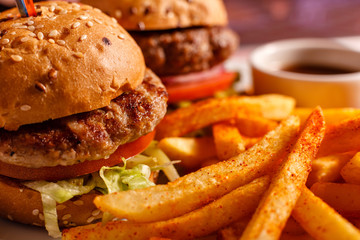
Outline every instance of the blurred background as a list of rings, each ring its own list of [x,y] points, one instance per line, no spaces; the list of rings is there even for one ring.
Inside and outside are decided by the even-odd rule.
[[[230,23],[231,27],[240,35],[242,44],[257,44],[280,39],[298,37],[338,37],[345,36],[360,35],[360,0],[225,0],[229,15]]]
[[[335,37],[360,35],[360,0],[224,0],[228,10],[229,15],[230,25],[241,37],[242,44],[257,44],[280,39],[298,37]],[[0,0],[0,11],[4,10],[10,5],[14,4],[15,0]]]

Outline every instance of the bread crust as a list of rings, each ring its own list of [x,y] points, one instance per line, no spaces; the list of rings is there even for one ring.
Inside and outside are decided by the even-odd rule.
[[[93,0],[81,0],[85,3],[99,8],[111,16],[116,18],[123,27],[128,30],[158,30],[180,28],[199,26],[224,26],[228,23],[226,10],[222,0],[137,0],[109,0],[105,1]]]
[[[41,2],[36,4],[39,15],[33,18],[16,18],[17,10],[13,9],[0,14],[0,31],[1,35],[0,44],[0,126],[8,130],[15,130],[21,125],[41,122],[45,120],[58,118],[103,107],[109,105],[110,101],[125,91],[136,88],[143,80],[145,69],[144,59],[140,49],[126,31],[115,20],[98,10],[86,5],[71,4],[64,2]]]
[[[26,224],[40,226],[44,226],[44,218],[41,197],[40,193],[34,190],[30,189],[19,183],[9,178],[0,175],[0,217],[6,218],[10,220]],[[93,199],[99,194],[95,191],[91,191],[90,193],[75,197],[61,204],[57,204],[57,211],[60,227],[69,227],[81,225],[86,225],[96,221],[102,218],[102,214],[93,203]]]

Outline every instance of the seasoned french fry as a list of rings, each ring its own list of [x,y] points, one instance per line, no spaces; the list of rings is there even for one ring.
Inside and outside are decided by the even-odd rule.
[[[157,127],[156,135],[156,139],[160,139],[168,137],[178,137],[210,125],[214,123],[231,119],[242,114],[246,116],[251,115],[258,115],[269,119],[280,120],[286,118],[293,110],[295,103],[294,99],[280,95],[273,95],[269,94],[255,97],[246,97],[246,96],[204,100],[194,104],[186,108],[181,108],[167,115]]]
[[[248,137],[261,137],[271,130],[272,130],[276,127],[278,123],[275,121],[258,116],[252,115],[254,116],[243,117],[245,116],[241,115],[235,118],[237,128],[238,128],[241,133],[242,134]]]
[[[274,130],[270,132],[260,141],[248,150],[230,159],[201,169],[197,171],[184,176],[173,182],[163,185],[158,185],[145,189],[131,190],[97,197],[94,201],[95,205],[102,210],[120,218],[125,218],[131,221],[146,222],[165,220],[182,215],[200,207],[211,201],[216,199],[236,188],[264,174],[284,153],[289,143],[297,133],[299,124],[299,118],[292,116],[285,120]]]
[[[355,118],[333,125],[327,126],[325,137],[319,149],[318,156],[325,156],[340,153],[355,151],[360,151],[360,118]]]
[[[323,109],[324,116],[326,124],[329,125],[336,124],[349,119],[360,116],[360,109],[352,108],[330,108],[326,109]],[[296,115],[300,117],[301,123],[304,123],[308,116],[309,116],[313,109],[309,108],[295,108],[292,114]]]
[[[307,186],[311,187],[314,183],[319,182],[334,182],[340,180],[341,178],[340,172],[342,168],[350,159],[353,155],[352,153],[348,153],[344,154],[340,154],[327,156],[315,159],[312,163],[312,169],[309,175],[307,182]]]
[[[311,191],[317,196],[321,198],[321,199],[332,207],[344,216],[348,217],[352,217],[359,218],[360,216],[360,185],[341,183],[316,183],[311,187]]]
[[[341,175],[346,182],[356,184],[360,184],[360,152],[358,152],[358,153],[354,155],[354,157],[349,160],[341,170]]]
[[[360,239],[360,231],[319,198],[314,195],[311,191],[306,188],[304,188],[302,193],[296,204],[294,209],[292,215],[299,224],[313,237],[318,240],[334,239],[339,240],[351,240]]]
[[[201,166],[202,162],[208,159],[216,156],[214,141],[212,137],[192,138],[187,138],[173,137],[171,138],[165,138],[158,142],[158,147],[172,160],[181,160],[181,165],[187,168],[196,168]]]
[[[224,160],[237,155],[242,152],[245,151],[245,142],[238,130],[235,126],[229,123],[220,123],[213,125],[212,130],[213,128],[213,136],[215,144],[215,147],[217,155],[220,160]]]
[[[305,183],[311,168],[311,161],[315,156],[325,133],[325,124],[321,109],[319,107],[315,109],[306,122],[304,128],[287,158],[282,164],[275,174],[272,180],[269,188],[265,193],[257,209],[240,239],[246,240],[253,239],[278,239],[294,206],[301,193],[301,189],[305,186]]]
[[[175,239],[192,239],[198,237],[205,236],[227,225],[252,213],[260,200],[261,196],[268,186],[269,182],[269,177],[262,177],[248,184],[238,188],[225,195],[204,207],[177,218],[171,219],[167,221],[148,223],[110,222],[103,226],[100,223],[91,225],[91,227],[86,226],[69,229],[63,235],[63,240],[72,239],[94,240],[103,239],[113,240],[122,239],[147,240],[150,236],[163,237],[167,237]]]

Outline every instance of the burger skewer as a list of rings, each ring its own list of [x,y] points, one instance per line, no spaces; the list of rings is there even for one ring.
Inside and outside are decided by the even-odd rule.
[[[22,18],[23,17],[28,17],[33,16],[33,17],[37,16],[37,15],[33,2],[33,0],[16,0],[16,4]]]

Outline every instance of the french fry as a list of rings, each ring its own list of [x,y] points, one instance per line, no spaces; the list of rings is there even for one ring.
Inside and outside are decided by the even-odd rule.
[[[214,123],[231,119],[242,114],[246,116],[255,114],[269,119],[278,120],[286,118],[293,110],[295,103],[294,99],[280,95],[273,95],[269,94],[255,97],[248,97],[244,96],[215,99],[208,99],[194,104],[186,108],[180,108],[166,116],[157,127],[156,135],[156,139],[160,139],[168,137],[178,137],[210,125]]]
[[[349,160],[341,170],[341,175],[346,182],[356,184],[360,184],[360,152],[358,152]]]
[[[327,126],[325,137],[320,147],[318,154],[319,157],[324,156],[340,153],[355,151],[360,151],[360,118],[349,119],[338,124]]]
[[[195,172],[193,172],[165,185],[157,185],[149,188],[120,192],[97,197],[94,201],[95,205],[103,211],[108,212],[120,218],[125,218],[130,221],[143,222],[147,222],[165,220],[182,215],[200,207],[242,185],[256,178],[265,174],[268,169],[274,165],[284,153],[289,143],[297,133],[299,124],[299,120],[296,116],[291,116],[282,122],[275,130],[271,131],[260,141],[248,150],[230,159],[201,169]]]
[[[265,135],[268,132],[276,127],[278,123],[277,122],[273,120],[267,119],[263,117],[253,115],[251,116],[245,117],[241,115],[235,118],[236,125],[240,132],[244,135],[248,137],[261,137]]]
[[[149,236],[164,237],[175,239],[191,239],[208,235],[217,230],[225,226],[252,213],[260,200],[261,196],[268,186],[269,182],[269,177],[262,177],[248,184],[234,190],[202,208],[189,213],[180,217],[160,222],[145,223],[111,222],[102,227],[101,223],[91,225],[91,227],[85,226],[70,229],[63,233],[63,240],[72,239],[94,240],[103,239],[113,240],[122,239],[130,239],[147,240]]]
[[[321,198],[321,199],[332,207],[344,216],[349,217],[360,218],[360,185],[341,183],[316,183],[311,187],[311,191],[317,196]]]
[[[329,125],[336,124],[346,120],[360,116],[360,109],[352,108],[326,108],[328,109],[323,109],[323,112],[326,124]],[[301,123],[304,123],[312,111],[314,109],[308,108],[295,108],[292,114],[299,116]]]
[[[181,165],[189,169],[200,167],[203,162],[208,159],[216,156],[215,146],[213,138],[209,137],[195,138],[174,137],[170,138],[165,138],[158,142],[158,147],[172,160],[181,160]]]
[[[325,133],[325,124],[321,108],[319,107],[315,109],[306,122],[304,128],[292,149],[287,157],[275,174],[272,180],[269,188],[265,193],[257,209],[240,239],[246,240],[253,239],[278,239],[297,200],[301,193],[302,189],[305,185],[306,180],[311,169],[311,161],[315,156]]]
[[[353,155],[352,153],[348,153],[344,154],[340,154],[327,156],[315,159],[312,163],[312,169],[309,175],[307,182],[307,186],[311,187],[314,183],[319,182],[334,182],[340,180],[341,178],[340,172],[343,167],[350,159]]]
[[[318,240],[332,239],[341,240],[351,240],[360,239],[360,231],[319,198],[314,195],[311,191],[306,188],[304,188],[302,193],[296,204],[294,209],[292,215],[299,224],[313,237]]]
[[[229,123],[227,123],[223,122],[223,123],[214,124],[212,128],[213,132],[213,136],[215,144],[216,153],[219,159],[222,160],[228,159],[233,156],[235,156],[244,151],[245,151],[245,142],[238,130],[235,126]]]

